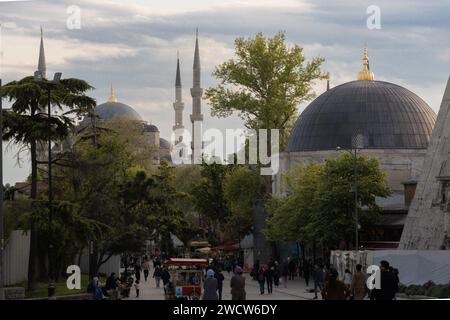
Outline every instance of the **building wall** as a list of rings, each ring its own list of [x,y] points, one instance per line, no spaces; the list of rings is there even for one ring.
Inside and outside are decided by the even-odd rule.
[[[25,234],[23,230],[15,230],[12,231],[8,240],[5,247],[5,285],[8,286],[19,284],[27,281],[28,271],[28,266],[30,246],[30,233]]]
[[[403,192],[404,188],[402,184],[406,180],[418,178],[421,172],[424,158],[426,153],[426,149],[363,149],[358,154],[376,158],[380,161],[381,168],[387,174],[387,182],[392,191],[396,191]],[[282,174],[288,171],[296,165],[302,162],[306,165],[310,163],[322,163],[327,159],[334,158],[340,155],[345,151],[338,152],[334,150],[325,151],[285,152],[280,155],[280,171],[275,177],[273,187],[275,194],[281,194],[283,191],[281,187],[281,178]]]
[[[116,255],[117,256],[112,256],[107,262],[100,267],[99,272],[104,274],[109,275],[113,272],[116,273],[117,276],[120,275],[120,266],[121,260],[120,256]],[[85,274],[89,274],[89,253],[87,249],[85,249],[82,255],[80,268],[82,273]]]

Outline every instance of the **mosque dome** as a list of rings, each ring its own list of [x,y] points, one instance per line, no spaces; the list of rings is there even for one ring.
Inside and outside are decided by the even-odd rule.
[[[363,135],[363,149],[423,149],[427,148],[436,119],[436,114],[420,97],[403,87],[392,83],[374,80],[373,74],[368,67],[367,52],[365,52],[367,63],[358,75],[358,80],[342,84],[326,91],[312,102],[303,112],[295,124],[288,141],[287,152],[332,150],[338,147],[349,150],[352,146],[352,140],[357,135]]]
[[[152,124],[144,124],[144,131],[147,132],[159,132],[159,131],[158,127]]]
[[[110,120],[114,118],[124,118],[128,120],[143,121],[140,115],[131,107],[123,103],[118,102],[117,98],[116,98],[114,93],[114,89],[111,84],[111,95],[106,103],[98,105],[95,109],[96,114],[103,120],[106,121]]]

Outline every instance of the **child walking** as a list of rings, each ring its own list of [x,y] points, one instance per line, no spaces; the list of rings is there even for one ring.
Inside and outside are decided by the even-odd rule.
[[[139,296],[139,292],[140,290],[139,280],[137,279],[136,278],[134,286],[136,291],[136,298],[140,297]]]

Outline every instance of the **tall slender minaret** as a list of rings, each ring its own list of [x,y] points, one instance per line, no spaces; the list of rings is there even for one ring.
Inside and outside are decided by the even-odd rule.
[[[194,58],[193,69],[193,87],[191,88],[192,104],[192,113],[190,117],[192,125],[192,141],[191,145],[192,153],[192,163],[194,163],[194,157],[197,156],[197,158],[201,156],[202,141],[201,126],[203,119],[203,115],[201,112],[201,98],[203,93],[203,89],[201,87],[201,74],[200,59],[198,39],[198,27],[196,33],[196,38]],[[194,155],[194,146],[196,150],[200,151],[200,154]]]
[[[175,90],[175,102],[173,103],[173,107],[175,111],[175,123],[173,127],[173,130],[182,129],[184,128],[183,121],[183,116],[184,104],[182,100],[182,88],[180,72],[180,68],[179,53],[177,53],[177,67],[176,71]]]
[[[41,72],[42,79],[46,79],[46,62],[44,49],[43,32],[42,25],[40,29],[41,34],[38,65],[37,71]],[[37,141],[37,159],[39,162],[43,162],[38,166],[42,169],[46,166],[42,163],[45,163],[47,161],[48,157],[48,148],[47,141],[43,140],[39,141]]]
[[[43,78],[46,78],[46,63],[44,47],[43,36],[43,31],[41,26],[41,34],[40,47],[38,65],[38,71],[40,71]]]

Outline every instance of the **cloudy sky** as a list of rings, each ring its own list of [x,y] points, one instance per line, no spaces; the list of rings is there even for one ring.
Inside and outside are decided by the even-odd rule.
[[[314,0],[129,0],[69,0],[12,2],[0,0],[0,22],[3,26],[3,57],[1,75],[5,83],[32,74],[37,67],[40,25],[44,30],[48,75],[60,70],[65,77],[76,77],[88,80],[96,89],[91,93],[100,104],[109,97],[109,82],[114,82],[119,100],[134,107],[144,119],[158,126],[163,137],[170,138],[173,121],[174,80],[177,49],[180,53],[185,105],[184,120],[187,124],[191,106],[189,88],[192,84],[192,71],[195,31],[199,27],[201,61],[202,65],[202,84],[205,89],[216,84],[211,75],[214,66],[233,56],[233,40],[239,36],[252,37],[259,31],[269,36],[285,30],[289,43],[301,44],[307,57],[321,56],[327,59],[323,68],[331,73],[331,86],[354,80],[360,68],[363,45],[368,44],[372,71],[377,79],[393,82],[406,87],[422,97],[437,112],[450,69],[450,1],[406,0],[402,1],[380,0],[359,1],[349,0],[336,1]],[[25,179],[29,172],[29,164],[26,160],[19,167],[14,156],[16,150],[11,147],[5,151],[4,180],[11,183]],[[208,106],[204,103],[205,127],[234,128],[243,126],[236,116],[225,120],[210,118]],[[366,27],[367,7],[375,4],[381,9],[381,30],[371,30]],[[74,5],[81,9],[81,29],[68,29],[66,24],[69,14],[67,8]],[[316,83],[315,88],[318,94],[325,90],[326,83]],[[300,111],[306,106],[298,106]]]

